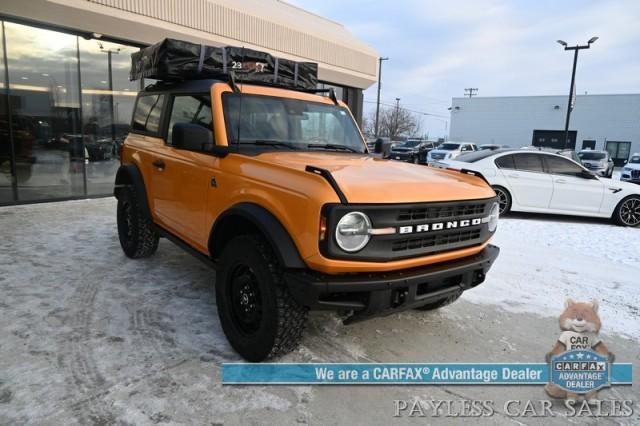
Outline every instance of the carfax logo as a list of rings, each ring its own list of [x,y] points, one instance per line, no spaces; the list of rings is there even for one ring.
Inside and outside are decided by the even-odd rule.
[[[579,394],[584,394],[601,389],[603,387],[609,386],[610,382],[610,374],[608,358],[590,350],[573,350],[551,358],[551,373],[550,380],[553,384],[570,393]]]
[[[610,362],[613,362],[614,356],[607,348],[599,337],[601,322],[597,312],[599,307],[596,299],[589,302],[578,302],[568,299],[565,303],[565,308],[560,317],[559,324],[562,332],[551,351],[546,355],[546,359],[550,366],[549,382],[545,387],[546,393],[555,398],[564,398],[568,400],[583,399],[590,403],[597,403],[597,390],[610,385]]]

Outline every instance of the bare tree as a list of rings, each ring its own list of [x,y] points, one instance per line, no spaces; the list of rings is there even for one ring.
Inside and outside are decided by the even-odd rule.
[[[379,136],[389,137],[392,141],[403,137],[409,137],[417,135],[420,131],[420,124],[417,115],[401,107],[388,107],[381,108],[379,116]],[[364,133],[372,135],[375,133],[375,110],[363,122]]]

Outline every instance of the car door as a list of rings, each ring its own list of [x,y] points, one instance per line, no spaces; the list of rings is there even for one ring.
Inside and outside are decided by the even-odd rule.
[[[544,172],[544,166],[540,153],[517,153],[513,155],[514,169],[501,168],[500,172],[507,182],[518,205],[525,208],[542,209],[547,209],[550,203],[553,191],[552,179],[550,175]]]
[[[598,179],[593,176],[581,166],[574,162],[564,157],[553,155],[544,155],[544,161],[548,172],[552,178],[553,186],[553,194],[551,199],[550,208],[554,210],[569,211],[577,213],[599,213],[604,195],[604,184]]]
[[[212,122],[210,94],[194,94],[192,95],[174,95],[169,106],[168,125],[166,131],[166,142],[162,148],[154,152],[152,180],[152,195],[155,212],[161,224],[183,239],[202,245],[206,245],[206,241],[201,241],[205,224],[205,211],[209,186],[213,157],[200,152],[184,149],[172,144],[173,126],[178,123],[190,123],[199,124],[211,130]]]

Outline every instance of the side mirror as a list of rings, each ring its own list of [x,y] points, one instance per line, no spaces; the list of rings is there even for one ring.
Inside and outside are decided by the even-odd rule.
[[[200,125],[189,123],[175,123],[172,129],[172,138],[171,143],[173,147],[190,150],[201,151],[210,150],[213,145],[213,140],[212,131]]]
[[[624,164],[627,164],[628,162],[628,160],[624,160]]]
[[[375,143],[374,150],[375,154],[382,154],[382,157],[385,158],[388,156],[391,150],[391,147],[393,143],[389,141],[386,141],[380,138],[378,138]]]

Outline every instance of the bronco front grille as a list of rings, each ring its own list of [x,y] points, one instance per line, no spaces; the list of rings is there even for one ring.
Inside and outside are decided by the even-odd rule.
[[[446,206],[448,205],[408,209],[399,211],[397,218],[399,222],[415,220],[438,219],[460,218],[464,218],[469,216],[480,215],[484,214],[486,210],[486,203],[471,203],[473,204]]]
[[[420,238],[403,239],[393,242],[390,249],[394,252],[424,248],[436,247],[456,243],[474,240],[480,238],[481,233],[480,229],[473,229],[475,230],[456,231],[452,231],[437,235],[433,235]]]
[[[476,246],[485,242],[491,236],[486,223],[480,220],[488,216],[492,205],[496,202],[496,198],[478,200],[408,204],[366,205],[333,204],[325,207],[325,212],[329,228],[328,237],[320,246],[322,254],[330,258],[349,259],[368,261],[389,261],[424,256]],[[396,231],[391,234],[373,235],[367,245],[360,251],[353,253],[346,253],[339,248],[335,241],[335,227],[339,220],[349,211],[361,211],[370,218],[373,228],[392,228]]]

